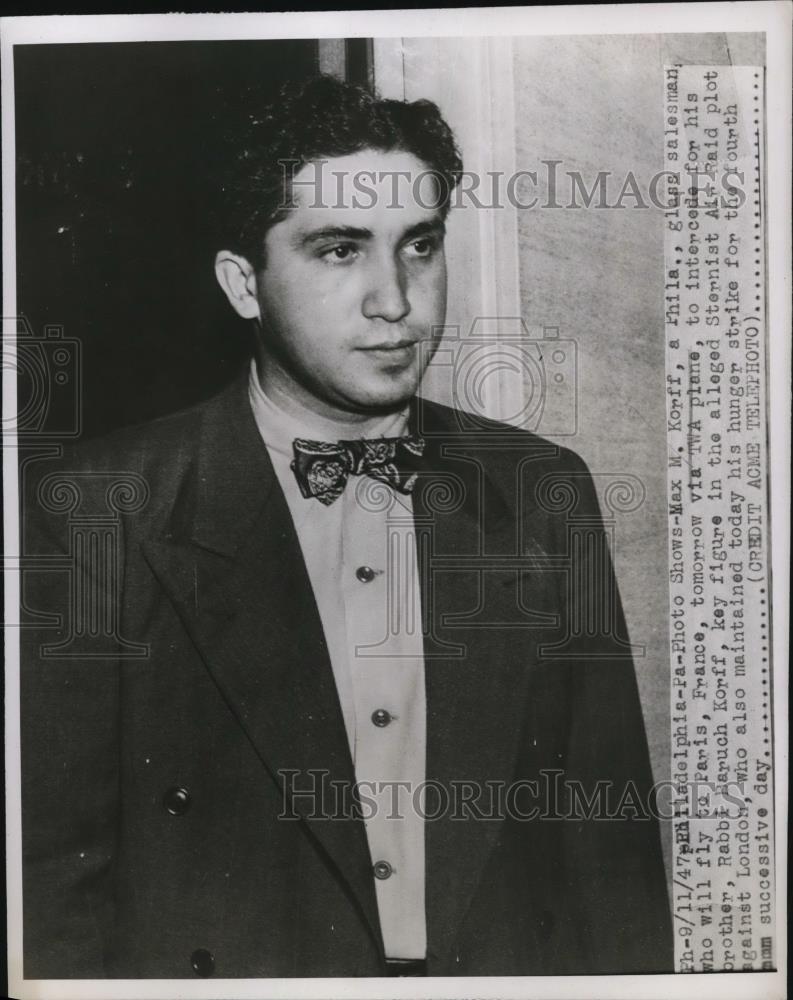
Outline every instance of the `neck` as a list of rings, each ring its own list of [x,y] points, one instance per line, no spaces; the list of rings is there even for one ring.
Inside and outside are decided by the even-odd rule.
[[[405,432],[407,420],[408,405],[392,410],[376,413],[359,413],[347,411],[319,399],[296,383],[276,364],[262,361],[261,357],[257,357],[254,363],[256,380],[269,401],[282,412],[312,430],[322,439],[348,439],[385,436],[399,436]]]

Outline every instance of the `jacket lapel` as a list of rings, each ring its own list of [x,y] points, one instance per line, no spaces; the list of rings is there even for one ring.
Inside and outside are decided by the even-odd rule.
[[[241,379],[205,408],[195,478],[183,488],[168,536],[149,539],[143,546],[146,558],[177,611],[219,689],[273,779],[281,786],[292,809],[300,815],[353,894],[377,944],[381,945],[371,866],[363,821],[349,814],[327,821],[321,813],[333,807],[333,800],[290,794],[290,788],[298,791],[332,781],[341,783],[335,788],[353,788],[354,774],[345,728],[321,623],[289,510],[248,405],[246,383]]]
[[[549,606],[549,581],[539,565],[534,573],[526,571],[529,560],[522,558],[520,569],[508,567],[502,558],[538,551],[543,519],[522,514],[523,527],[518,531],[518,484],[513,472],[527,456],[525,439],[515,439],[521,452],[506,442],[503,460],[509,484],[506,489],[495,484],[484,471],[500,459],[492,454],[498,434],[476,439],[450,429],[440,410],[423,405],[428,444],[428,470],[414,497],[417,532],[423,539],[421,582],[425,633],[427,716],[427,782],[451,788],[463,781],[482,791],[478,806],[487,812],[489,783],[509,783],[514,779],[518,746],[525,719],[527,685],[534,657],[531,652],[544,627],[554,625],[555,616],[541,611]],[[431,959],[445,963],[460,925],[480,881],[482,870],[499,837],[502,819],[481,820],[471,817],[454,820],[445,816],[426,824],[428,946]],[[437,502],[443,484],[457,487],[463,501]],[[528,538],[524,533],[526,523],[536,523],[539,531]],[[524,607],[540,610],[526,614]]]

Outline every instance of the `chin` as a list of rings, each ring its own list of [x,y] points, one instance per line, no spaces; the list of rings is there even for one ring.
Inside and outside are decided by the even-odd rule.
[[[356,404],[361,411],[374,412],[393,412],[406,407],[418,390],[418,383],[412,381],[408,384],[399,386],[391,385],[387,387],[374,387],[369,391],[361,393],[360,386],[354,396],[350,397],[352,402]]]

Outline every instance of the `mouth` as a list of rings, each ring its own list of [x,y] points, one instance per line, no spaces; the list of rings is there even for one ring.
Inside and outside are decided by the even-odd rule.
[[[385,359],[394,362],[407,361],[412,360],[417,342],[412,340],[405,340],[401,341],[373,345],[369,347],[363,347],[359,350],[376,358]]]
[[[359,348],[360,350],[369,351],[388,351],[405,349],[414,347],[417,342],[414,340],[406,340],[387,342]]]

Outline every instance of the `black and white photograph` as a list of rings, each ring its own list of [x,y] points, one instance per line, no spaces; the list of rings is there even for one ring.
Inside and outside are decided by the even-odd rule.
[[[397,11],[1,18],[3,163],[3,392],[8,994],[19,999],[160,997],[679,997],[783,1000],[786,994],[787,655],[789,554],[791,3],[765,2]]]

